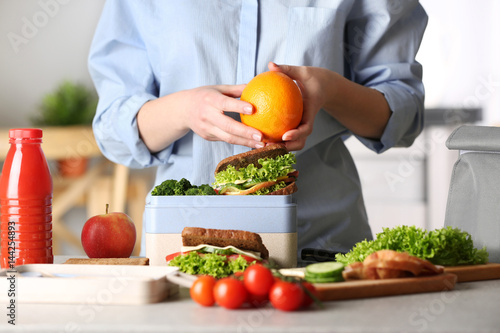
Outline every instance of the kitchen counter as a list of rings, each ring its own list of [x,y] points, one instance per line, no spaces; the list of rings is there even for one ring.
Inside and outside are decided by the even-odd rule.
[[[85,304],[76,305],[60,304],[18,304],[17,326],[8,325],[4,315],[0,327],[0,332],[208,332],[500,332],[500,280],[458,283],[453,291],[344,301],[325,302],[323,309],[315,308],[289,313],[276,310],[270,306],[260,309],[251,309],[227,310],[217,306],[205,308],[190,300],[188,289],[181,288],[179,293],[164,302],[139,306],[125,306]]]

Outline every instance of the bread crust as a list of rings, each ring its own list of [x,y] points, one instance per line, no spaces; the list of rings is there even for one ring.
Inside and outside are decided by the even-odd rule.
[[[262,258],[266,260],[269,256],[269,252],[263,243],[259,234],[247,231],[240,230],[220,229],[212,229],[196,227],[185,227],[181,233],[183,246],[196,246],[202,244],[212,245],[214,246],[223,247],[231,245],[243,250],[258,252],[260,252]]]
[[[255,149],[239,154],[228,157],[220,161],[215,169],[214,175],[226,169],[230,165],[234,166],[237,171],[240,167],[245,167],[253,163],[257,167],[262,167],[258,162],[259,159],[264,157],[273,158],[283,155],[287,154],[289,152],[283,144],[271,144],[259,149]]]

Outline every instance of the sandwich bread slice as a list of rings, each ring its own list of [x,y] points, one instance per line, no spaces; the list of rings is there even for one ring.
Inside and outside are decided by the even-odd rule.
[[[296,162],[295,154],[289,152],[283,144],[272,144],[259,149],[255,149],[247,152],[231,156],[219,162],[214,173],[215,177],[215,181],[213,185],[218,194],[233,195],[286,195],[294,193],[298,190],[296,182],[299,172],[292,167]]]
[[[269,255],[268,250],[262,242],[261,236],[253,232],[238,230],[208,229],[196,227],[185,227],[183,230],[181,235],[184,249],[186,250],[193,247],[200,247],[200,245],[207,245],[220,248],[233,247],[237,249],[242,253],[246,251],[254,253],[258,253],[261,259],[267,259]]]
[[[240,271],[244,271],[247,267],[256,262],[261,262],[269,257],[269,253],[262,241],[260,235],[252,232],[240,230],[210,229],[194,227],[185,227],[182,232],[181,236],[183,245],[180,252],[174,253],[166,256],[167,263],[171,266],[178,266],[181,272],[197,275],[211,275],[217,278],[225,277]]]

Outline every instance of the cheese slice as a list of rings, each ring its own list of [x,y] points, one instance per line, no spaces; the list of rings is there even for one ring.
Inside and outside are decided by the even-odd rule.
[[[228,249],[232,250],[235,254],[239,254],[251,257],[257,260],[262,260],[262,257],[260,256],[260,252],[256,252],[252,251],[244,250],[239,249],[231,245],[224,247],[220,247],[204,244],[199,244],[201,245],[193,246],[183,246],[181,247],[181,251],[182,253],[192,251],[199,250],[206,247],[210,247],[216,249],[226,250]]]
[[[221,187],[229,183],[232,183],[237,185],[245,183],[252,180],[253,179],[236,179],[238,180],[222,182],[217,184],[217,187]]]
[[[276,184],[276,182],[274,181],[271,181],[267,182],[262,182],[255,185],[245,190],[237,190],[239,189],[221,192],[222,194],[231,195],[246,195],[254,193],[264,188],[270,187]]]

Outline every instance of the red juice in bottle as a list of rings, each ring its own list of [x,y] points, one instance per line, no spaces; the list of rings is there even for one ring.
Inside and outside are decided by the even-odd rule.
[[[1,234],[1,255],[0,260],[1,268],[13,268],[19,265],[37,263],[53,263],[52,242],[52,198],[53,186],[51,176],[46,159],[41,147],[42,139],[42,129],[10,129],[9,134],[10,149],[7,154],[0,179],[0,212]]]

